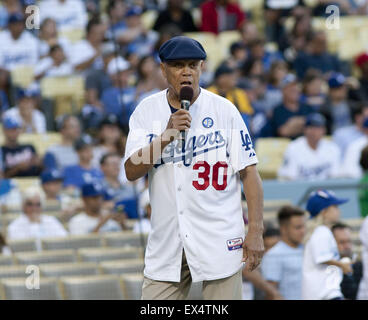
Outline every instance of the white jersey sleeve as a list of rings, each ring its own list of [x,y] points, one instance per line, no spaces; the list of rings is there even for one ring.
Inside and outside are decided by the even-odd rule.
[[[230,124],[231,131],[229,135],[230,139],[229,140],[227,151],[229,154],[229,159],[232,166],[235,172],[237,172],[243,169],[248,166],[259,163],[255,152],[253,143],[247,127],[239,112],[236,107],[232,105],[231,120],[231,126]]]
[[[145,123],[144,114],[139,106],[135,110],[131,116],[129,120],[129,132],[126,144],[125,153],[123,163],[133,155],[137,151],[141,149],[149,144],[153,137],[153,134],[149,140],[150,134],[146,128]]]

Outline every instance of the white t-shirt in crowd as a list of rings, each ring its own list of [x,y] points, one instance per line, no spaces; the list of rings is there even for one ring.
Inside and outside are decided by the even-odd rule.
[[[359,300],[368,300],[368,217],[366,217],[363,222],[362,226],[361,227],[359,236],[363,246],[362,255],[363,272],[363,276],[360,282],[357,298]]]
[[[90,233],[96,228],[100,221],[100,217],[94,217],[90,216],[83,212],[73,217],[69,222],[69,228],[70,234],[79,235],[86,234]],[[110,219],[99,229],[99,233],[121,231],[121,227],[119,223],[115,221]]]
[[[135,233],[146,233],[148,234],[151,230],[151,223],[149,219],[144,218],[139,221],[138,221],[134,224],[133,231]]]
[[[364,135],[350,144],[346,151],[343,161],[342,169],[342,173],[344,177],[357,178],[361,178],[363,175],[363,171],[360,165],[360,161],[361,153],[364,147],[368,145],[368,136]]]
[[[42,59],[41,59],[35,68],[34,72],[35,76],[39,76],[45,72],[45,77],[56,77],[71,76],[73,73],[74,69],[72,65],[66,61],[61,64],[62,65],[56,66],[54,64],[54,60],[50,57],[46,57]]]
[[[36,131],[37,132],[34,132],[31,126],[26,127],[26,133],[35,133],[41,134],[42,133],[46,133],[47,129],[46,125],[46,121],[45,117],[42,112],[38,111],[40,110],[34,109],[32,115],[32,123]],[[4,117],[8,117],[12,118],[18,122],[19,123],[23,125],[23,120],[20,114],[19,108],[17,107],[13,107],[8,110],[4,113]]]
[[[317,227],[306,244],[304,253],[303,266],[302,293],[302,300],[329,300],[334,298],[343,297],[340,287],[343,276],[341,269],[335,266],[330,266],[323,263],[332,260],[336,261],[340,259],[337,244],[331,230],[326,226],[322,225]]]
[[[32,34],[27,31],[23,31],[23,32],[17,40],[14,40],[9,30],[5,30],[0,33],[0,67],[9,71],[11,71],[16,67],[25,65],[30,66],[34,66],[37,62],[39,57],[38,40]]]
[[[340,163],[340,151],[338,147],[334,142],[323,139],[319,142],[316,150],[313,150],[309,145],[305,137],[300,137],[290,143],[285,151],[283,164],[278,172],[278,177],[291,180],[311,180],[331,178],[339,175]]]
[[[67,0],[63,1],[57,0],[46,0],[39,3],[40,9],[41,21],[47,18],[51,18],[56,21],[58,31],[63,31],[75,29],[84,29],[87,23],[88,18],[85,6],[82,0]]]
[[[91,59],[96,54],[96,50],[95,49],[90,43],[90,42],[84,39],[78,42],[71,47],[70,52],[69,60],[71,64],[75,67]],[[100,58],[96,58],[93,64],[92,65],[93,68],[98,69],[102,69],[103,67],[103,61],[101,57]]]
[[[23,214],[16,219],[8,226],[8,230],[7,237],[9,240],[20,239],[25,239],[34,238],[39,239],[47,237],[63,237],[68,235],[67,231],[65,230],[63,226],[55,217],[46,215],[41,215],[40,219],[40,223],[31,222],[25,214]]]

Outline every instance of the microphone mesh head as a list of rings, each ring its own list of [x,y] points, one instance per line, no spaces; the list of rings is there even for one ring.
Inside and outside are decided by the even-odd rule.
[[[183,100],[191,101],[193,97],[193,90],[192,88],[188,86],[185,86],[181,88],[180,93],[180,98],[181,102]]]

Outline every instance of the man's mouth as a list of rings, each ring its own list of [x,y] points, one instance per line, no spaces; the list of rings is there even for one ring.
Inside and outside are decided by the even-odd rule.
[[[182,86],[191,86],[192,84],[192,82],[190,81],[184,81],[179,84]]]

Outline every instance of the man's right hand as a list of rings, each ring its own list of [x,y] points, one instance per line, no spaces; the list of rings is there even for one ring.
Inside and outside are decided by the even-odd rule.
[[[180,131],[184,131],[190,128],[191,124],[192,118],[188,110],[180,109],[171,115],[166,128],[165,132],[163,134],[163,139],[172,141],[181,137],[180,132]]]

